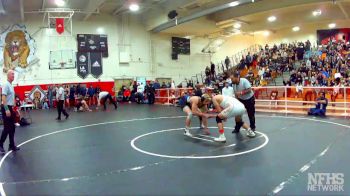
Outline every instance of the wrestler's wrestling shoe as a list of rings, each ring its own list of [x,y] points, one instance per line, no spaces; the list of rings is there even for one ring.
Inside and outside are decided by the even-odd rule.
[[[185,128],[184,135],[191,137],[192,137],[192,135],[189,130],[190,129]]]
[[[255,132],[251,129],[249,128],[247,131],[247,136],[250,137],[255,137],[256,136]]]
[[[215,138],[214,139],[215,142],[220,142],[225,143],[226,142],[226,138],[224,134],[220,134],[219,137]]]

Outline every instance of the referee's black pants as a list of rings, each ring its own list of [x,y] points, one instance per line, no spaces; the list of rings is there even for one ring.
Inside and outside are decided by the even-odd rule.
[[[256,127],[255,124],[255,98],[253,95],[251,98],[246,100],[238,99],[245,107],[246,108],[250,123],[250,127],[254,132]],[[237,124],[236,122],[235,130],[238,131],[239,131],[242,125],[243,124]]]
[[[14,111],[13,110],[12,106],[8,106],[9,112],[10,110],[11,116],[7,118],[4,106],[2,104],[1,109],[1,111],[3,120],[4,128],[1,135],[0,142],[0,146],[3,147],[3,143],[4,143],[7,137],[8,134],[9,136],[9,147],[15,147],[14,137],[15,133],[15,121],[16,115]]]
[[[65,109],[64,108],[64,100],[59,100],[58,103],[57,107],[58,113],[58,118],[56,119],[61,119],[61,113],[62,113],[67,117],[69,116]]]

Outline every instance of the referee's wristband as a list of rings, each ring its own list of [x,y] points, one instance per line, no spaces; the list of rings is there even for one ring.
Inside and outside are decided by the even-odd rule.
[[[7,105],[4,105],[5,110],[8,111],[9,109]]]

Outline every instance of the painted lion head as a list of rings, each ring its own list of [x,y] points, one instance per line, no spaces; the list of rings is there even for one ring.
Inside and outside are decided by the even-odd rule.
[[[14,69],[15,65],[12,62],[18,60],[18,65],[23,68],[26,68],[28,64],[27,59],[29,55],[30,50],[25,37],[26,37],[24,32],[20,30],[17,30],[7,33],[5,40],[4,61],[4,71],[10,69]]]
[[[41,98],[41,92],[40,91],[36,91],[35,93],[34,91],[34,99],[36,99],[40,100]]]

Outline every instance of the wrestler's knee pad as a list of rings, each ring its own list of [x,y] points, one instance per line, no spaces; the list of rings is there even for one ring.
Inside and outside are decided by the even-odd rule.
[[[222,119],[218,116],[216,116],[216,122],[218,123],[222,123]]]
[[[242,121],[238,121],[240,122],[236,122],[236,126],[241,127],[243,126],[244,122]]]
[[[190,112],[189,114],[188,112],[187,119],[187,120],[191,120],[193,116],[192,112]]]

